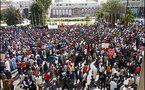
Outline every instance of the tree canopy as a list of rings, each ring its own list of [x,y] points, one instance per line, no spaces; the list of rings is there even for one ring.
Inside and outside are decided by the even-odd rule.
[[[30,13],[31,11],[30,16],[31,24],[35,26],[42,25],[44,25],[46,20],[46,15],[48,11],[47,11],[49,7],[51,4],[51,0],[37,0],[31,5],[30,9]]]
[[[129,9],[126,11],[126,17],[125,15],[123,21],[124,19],[124,25],[127,26],[128,26],[128,23],[134,20],[135,17],[133,12]]]
[[[101,12],[98,13],[99,18],[100,17],[105,16],[107,16],[111,19],[109,21],[113,24],[115,24],[117,17],[117,13],[118,15],[122,8],[123,9],[124,8],[123,4],[118,1],[120,0],[112,0],[110,1],[109,1],[105,3],[102,4],[103,8]]]
[[[36,0],[40,2],[41,2],[44,7],[45,11],[46,9],[46,12],[51,4],[51,0]]]
[[[16,7],[10,6],[8,8],[2,11],[2,18],[4,18],[4,19],[8,26],[9,25],[14,25],[22,23],[23,19],[19,9],[14,8]]]

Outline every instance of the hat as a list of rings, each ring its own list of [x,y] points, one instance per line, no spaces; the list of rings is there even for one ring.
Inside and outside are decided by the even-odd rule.
[[[128,81],[126,79],[124,82],[124,85],[128,85]]]
[[[54,78],[52,79],[55,81],[58,79]]]
[[[133,77],[133,74],[129,75],[132,77]]]

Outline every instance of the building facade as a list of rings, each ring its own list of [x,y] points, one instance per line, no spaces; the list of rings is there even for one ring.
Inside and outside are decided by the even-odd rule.
[[[7,9],[11,2],[11,0],[1,0],[0,6],[0,10],[2,10]]]
[[[128,0],[128,8],[132,10],[134,12],[136,17],[140,17],[144,16],[144,12],[143,14],[145,8],[144,7],[144,0]],[[125,5],[126,8],[127,0],[120,0],[121,4],[122,2],[124,6]]]
[[[96,12],[99,8],[98,2],[76,2],[78,3],[74,2],[57,2],[59,3],[54,3],[50,8],[51,11],[50,16],[51,18],[64,17],[83,17],[87,16],[94,17],[96,14]]]
[[[11,5],[20,10],[20,11],[23,15],[24,17],[28,15],[25,14],[28,14],[28,11],[30,7],[34,1],[35,0],[2,0],[1,3],[1,10],[8,8],[8,6],[10,6]]]
[[[29,9],[32,4],[34,1],[35,0],[12,0],[11,4],[15,7],[19,9],[20,9],[20,10],[23,15],[23,17],[27,17],[28,15]]]

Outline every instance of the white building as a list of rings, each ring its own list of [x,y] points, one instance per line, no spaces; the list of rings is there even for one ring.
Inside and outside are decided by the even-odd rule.
[[[35,0],[11,0],[11,5],[12,5],[17,8],[20,9],[20,10],[24,17],[28,16],[28,12],[30,11],[28,11],[30,7],[34,1]]]
[[[7,9],[11,2],[11,0],[1,0],[0,6],[0,10]]]
[[[143,16],[143,9],[145,9],[144,6],[144,0],[128,0],[128,7],[134,12],[137,17]],[[124,6],[125,5],[126,8],[127,0],[120,0],[121,4],[122,2]]]
[[[92,1],[88,1],[86,2],[57,2],[52,4],[50,8],[51,12],[50,18],[51,16],[51,18],[62,17],[84,17],[88,15],[89,16],[94,17],[96,14],[96,12],[99,8],[99,3],[97,2]],[[79,0],[77,0],[79,1],[81,0]],[[85,0],[82,0],[83,1]]]
[[[12,0],[11,3],[14,7],[23,9],[28,8],[31,6],[34,0]]]

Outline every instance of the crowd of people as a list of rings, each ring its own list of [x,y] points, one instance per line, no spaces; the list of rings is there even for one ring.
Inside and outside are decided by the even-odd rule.
[[[140,25],[135,25],[128,28],[121,27],[107,24],[102,25],[98,24],[96,25],[76,25],[66,26],[60,27],[64,29],[33,28],[4,28],[0,30],[1,34],[0,38],[1,40],[1,53],[4,54],[5,58],[1,60],[1,77],[1,82],[0,87],[4,90],[13,90],[17,87],[21,88],[25,90],[58,90],[56,89],[65,90],[63,89],[72,90],[72,89],[79,90],[93,90],[94,88],[98,88],[102,90],[126,90],[128,87],[131,90],[136,90],[139,83],[139,76],[141,68],[142,58],[143,60],[142,52],[142,48],[145,44],[145,27]],[[91,79],[88,79],[89,73],[91,69]],[[18,83],[17,85],[13,85],[16,80]],[[13,76],[16,71],[17,75]]]

